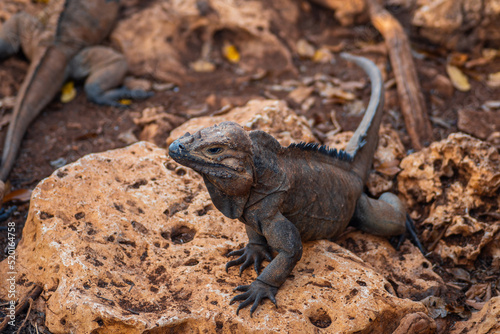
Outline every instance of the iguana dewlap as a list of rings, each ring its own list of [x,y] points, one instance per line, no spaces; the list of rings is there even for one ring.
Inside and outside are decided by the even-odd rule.
[[[350,224],[374,234],[385,236],[402,235],[405,231],[405,207],[394,194],[385,193],[378,200],[367,197],[363,190],[377,144],[383,105],[383,83],[380,72],[372,62],[364,58],[343,54],[344,58],[353,61],[366,71],[372,83],[371,99],[364,117],[345,151],[332,150],[316,144],[294,144],[283,148],[274,137],[262,131],[246,131],[236,123],[228,122],[201,130],[192,135],[188,133],[170,144],[169,155],[177,162],[193,169],[202,175],[214,205],[227,217],[238,219],[245,224],[250,243],[243,249],[228,255],[241,255],[238,259],[228,262],[226,268],[241,264],[240,273],[252,264],[258,274],[264,258],[271,261],[251,285],[239,286],[237,290],[245,292],[233,298],[231,302],[243,300],[236,311],[253,303],[252,314],[262,299],[268,298],[276,304],[275,295],[302,256],[302,241],[335,238]],[[278,253],[273,260],[271,250]]]
[[[123,98],[144,98],[151,95],[147,92],[122,88],[113,89],[121,84],[127,70],[127,64],[124,56],[109,48],[97,45],[109,34],[118,16],[119,0],[52,0],[44,17],[39,19],[22,12],[14,15],[2,25],[0,32],[0,61],[22,50],[31,62],[27,75],[17,96],[12,118],[6,136],[1,162],[0,179],[5,181],[14,163],[23,137],[30,123],[50,101],[54,98],[69,77],[78,80],[86,78],[84,89],[89,100],[99,104],[117,106],[121,106],[118,101]]]

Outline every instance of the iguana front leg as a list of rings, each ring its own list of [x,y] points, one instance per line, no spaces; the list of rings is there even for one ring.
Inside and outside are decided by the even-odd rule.
[[[96,104],[123,107],[119,100],[124,99],[143,99],[152,96],[153,92],[146,92],[142,90],[131,90],[124,87],[116,88],[121,85],[127,71],[127,63],[125,57],[121,54],[110,48],[101,46],[95,46],[84,49],[73,58],[68,69],[70,77],[78,80],[86,78],[84,89],[88,99]]]
[[[263,260],[267,259],[270,263],[273,259],[271,254],[269,245],[267,244],[267,240],[261,235],[256,232],[250,227],[246,225],[246,231],[249,238],[249,242],[246,247],[242,249],[230,252],[227,256],[240,256],[237,259],[229,261],[226,265],[226,272],[228,272],[228,269],[233,266],[240,265],[239,274],[241,277],[242,272],[253,264],[257,275],[260,273],[260,270]]]
[[[262,229],[262,234],[271,248],[279,253],[255,280],[252,284],[244,286],[238,286],[235,290],[245,292],[234,297],[229,304],[242,300],[237,309],[237,315],[239,310],[253,303],[250,312],[251,316],[262,300],[268,298],[276,304],[275,296],[279,288],[285,281],[295,266],[302,256],[302,245],[299,231],[292,223],[278,212],[274,217],[261,223]]]

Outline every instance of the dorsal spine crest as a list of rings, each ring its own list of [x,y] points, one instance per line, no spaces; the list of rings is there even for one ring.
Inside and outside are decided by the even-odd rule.
[[[341,161],[351,162],[354,158],[349,154],[342,150],[338,150],[334,148],[332,149],[325,145],[321,145],[318,143],[310,143],[301,142],[297,143],[293,143],[288,146],[287,149],[291,149],[296,148],[304,151],[317,152],[321,154],[326,155]]]

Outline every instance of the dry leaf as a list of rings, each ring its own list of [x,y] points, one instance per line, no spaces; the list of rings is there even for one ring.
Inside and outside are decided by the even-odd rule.
[[[226,43],[223,47],[222,53],[227,60],[233,63],[238,63],[240,59],[240,55],[237,49],[234,45]]]
[[[118,102],[123,105],[127,105],[127,106],[132,104],[132,100],[130,99],[122,99]]]
[[[15,96],[7,96],[1,99],[0,100],[0,108],[6,108],[10,109],[14,107],[16,98]]]
[[[289,98],[295,102],[295,103],[300,104],[304,101],[311,95],[314,90],[314,87],[311,87],[301,86],[289,93],[288,98]]]
[[[32,191],[31,189],[19,189],[11,192],[5,195],[3,199],[3,203],[6,203],[10,201],[26,202],[30,200],[31,195]]]
[[[199,72],[213,72],[215,69],[215,65],[205,60],[200,59],[190,64],[190,66],[194,71]]]
[[[320,49],[316,50],[312,58],[312,59],[314,62],[323,63],[329,63],[333,58],[333,56],[331,52],[325,47],[321,47]]]
[[[297,52],[301,57],[306,58],[313,58],[315,54],[315,48],[309,42],[304,39],[300,39],[297,43],[296,48],[297,48]]]
[[[62,88],[61,93],[60,101],[63,103],[67,103],[73,100],[76,96],[76,91],[74,87],[74,82],[72,81],[70,81],[65,84],[64,84]]]
[[[468,78],[460,69],[455,66],[448,64],[446,68],[447,73],[452,83],[455,88],[461,91],[469,91],[471,88]]]
[[[395,160],[389,161],[382,163],[375,168],[376,171],[382,174],[389,176],[393,176],[399,173],[401,170],[399,166],[400,161],[396,159]]]
[[[500,72],[495,72],[497,73],[492,73],[488,75],[487,85],[490,87],[495,88],[500,87]]]
[[[465,63],[468,59],[468,55],[463,53],[453,52],[450,57],[449,60],[449,64],[451,64],[455,66],[461,66],[465,64]]]
[[[465,303],[469,306],[477,310],[481,310],[485,304],[487,302],[479,302],[472,300],[466,300]]]
[[[337,87],[332,86],[331,84],[327,84],[322,90],[321,88],[320,95],[323,97],[329,98],[336,97],[345,100],[350,101],[355,100],[356,96],[353,93],[347,92]]]
[[[426,306],[430,316],[434,319],[438,318],[439,317],[443,318],[447,316],[448,315],[447,306],[443,299],[439,297],[431,296],[430,296],[420,301]]]

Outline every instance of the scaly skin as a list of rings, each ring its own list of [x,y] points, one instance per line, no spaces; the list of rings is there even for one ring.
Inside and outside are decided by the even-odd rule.
[[[16,14],[4,24],[0,33],[0,60],[13,55],[21,48],[32,61],[25,79],[17,96],[12,119],[9,125],[2,155],[2,162],[0,172],[0,179],[5,181],[13,166],[24,135],[29,125],[45,107],[57,95],[68,76],[80,79],[89,76],[85,84],[85,90],[90,101],[100,104],[118,106],[118,100],[122,98],[145,98],[151,94],[141,91],[132,91],[124,89],[110,90],[120,84],[125,74],[127,66],[124,58],[111,49],[93,46],[100,43],[110,32],[117,18],[119,7],[119,0],[65,0],[61,13],[54,13],[58,21],[54,27],[50,23],[54,21],[51,17],[47,19],[47,25],[24,13]]]
[[[202,129],[193,135],[187,134],[173,142],[169,148],[169,154],[177,162],[193,169],[202,175],[214,205],[227,217],[238,219],[245,224],[249,242],[245,248],[231,253],[240,257],[227,263],[226,269],[241,264],[240,273],[252,264],[259,275],[252,284],[238,287],[243,293],[234,297],[231,302],[242,301],[236,311],[253,303],[250,313],[254,312],[263,299],[268,298],[276,304],[275,295],[302,256],[302,241],[336,238],[349,224],[378,235],[391,236],[404,234],[406,221],[404,206],[395,195],[388,193],[382,195],[378,200],[369,198],[362,192],[377,144],[383,106],[383,82],[378,68],[370,61],[364,58],[343,54],[344,58],[354,62],[367,72],[372,83],[372,95],[363,120],[348,144],[346,152],[333,150],[314,144],[293,144],[284,148],[270,135],[262,131],[246,131],[236,123],[225,122],[213,127]],[[259,274],[262,260],[269,260],[270,264]],[[271,250],[277,251],[277,256],[272,260]]]

